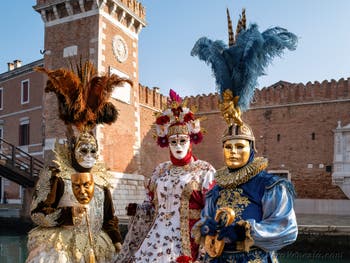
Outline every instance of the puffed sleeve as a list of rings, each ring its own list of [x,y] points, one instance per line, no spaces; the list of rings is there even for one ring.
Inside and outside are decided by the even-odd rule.
[[[65,185],[63,179],[56,175],[60,172],[57,169],[51,168],[50,169],[46,169],[41,173],[38,181],[36,187],[33,197],[31,207],[31,217],[34,223],[41,226],[48,227],[64,225],[72,225],[72,207],[58,207],[59,202],[64,192]]]
[[[257,222],[253,219],[248,219],[251,226],[251,235],[254,241],[254,245],[268,251],[273,251],[278,250],[287,245],[292,243],[296,240],[298,231],[296,218],[293,206],[294,200],[293,193],[290,191],[285,182],[279,182],[269,189],[266,190],[262,198],[263,216],[262,221]]]

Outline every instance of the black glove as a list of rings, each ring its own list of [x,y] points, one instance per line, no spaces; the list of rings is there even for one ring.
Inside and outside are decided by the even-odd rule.
[[[218,236],[218,240],[222,240],[223,238],[227,238],[233,243],[238,242],[236,241],[241,241],[245,240],[246,236],[245,231],[245,227],[241,225],[236,224],[232,224],[232,225],[225,227],[223,227],[220,231]]]
[[[128,217],[129,216],[134,216],[136,214],[137,204],[135,203],[129,203],[127,207],[126,208]]]

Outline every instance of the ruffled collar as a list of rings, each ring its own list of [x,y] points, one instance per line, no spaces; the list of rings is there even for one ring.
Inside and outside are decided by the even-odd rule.
[[[268,166],[268,160],[265,158],[261,157],[257,157],[250,163],[238,170],[231,173],[227,167],[220,168],[222,169],[217,170],[215,177],[217,185],[218,185],[224,188],[234,188],[241,184],[245,183],[262,171]]]

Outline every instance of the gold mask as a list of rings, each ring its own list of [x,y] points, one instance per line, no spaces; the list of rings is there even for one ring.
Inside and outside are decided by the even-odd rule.
[[[71,175],[72,190],[73,190],[74,195],[80,204],[88,204],[91,200],[93,198],[94,192],[94,183],[92,174],[88,173],[76,173]]]
[[[228,168],[236,169],[242,167],[248,162],[250,154],[250,144],[248,140],[242,139],[232,139],[224,142],[223,146],[223,150],[225,163]]]

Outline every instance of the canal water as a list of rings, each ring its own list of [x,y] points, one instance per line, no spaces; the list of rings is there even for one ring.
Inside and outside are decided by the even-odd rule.
[[[315,263],[341,263],[350,262],[350,260],[344,258],[344,253],[340,252],[325,252],[322,250],[318,250],[314,249],[307,252],[285,251],[283,250],[279,252],[279,259],[281,263],[298,263],[302,262]],[[24,263],[27,255],[27,249],[26,245],[27,241],[27,235],[13,234],[10,233],[6,235],[0,235],[0,263]],[[314,247],[317,247],[316,243]]]

